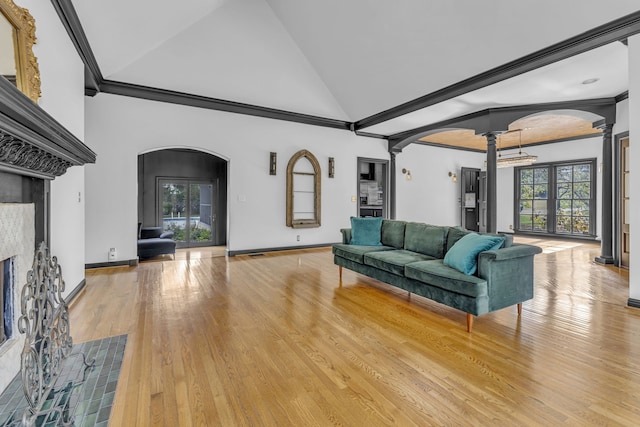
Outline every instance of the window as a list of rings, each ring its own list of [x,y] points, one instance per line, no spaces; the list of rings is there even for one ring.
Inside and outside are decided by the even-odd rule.
[[[581,161],[556,163],[515,169],[517,214],[515,220],[517,231],[565,235],[594,237],[595,233],[595,159]]]
[[[314,155],[306,150],[301,150],[292,156],[288,164],[287,171],[287,210],[286,225],[293,228],[308,228],[320,226],[320,213],[321,170],[318,162]]]

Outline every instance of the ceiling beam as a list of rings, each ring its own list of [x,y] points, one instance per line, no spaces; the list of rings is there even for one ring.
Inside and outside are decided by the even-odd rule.
[[[539,68],[616,41],[624,40],[631,35],[640,33],[640,11],[638,11],[538,51],[515,60],[413,100],[355,122],[354,130],[361,130],[436,104]]]
[[[71,0],[50,0],[68,34],[80,57],[85,66],[85,91],[88,95],[92,96],[99,92],[100,85],[104,79],[99,67],[96,59],[93,53]]]
[[[197,95],[127,83],[108,80],[104,80],[100,86],[101,92],[143,99],[194,107],[274,119],[345,130],[351,130],[352,123],[344,121],[265,107]]]

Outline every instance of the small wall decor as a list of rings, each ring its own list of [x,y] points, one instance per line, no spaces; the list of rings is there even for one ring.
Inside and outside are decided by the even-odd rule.
[[[329,157],[328,163],[329,161],[328,168],[328,174],[329,178],[334,178],[335,174],[335,161],[333,157]]]
[[[320,227],[321,223],[321,171],[319,163],[314,155],[307,150],[300,150],[290,158],[287,168],[286,191],[286,226],[294,228],[307,228]]]
[[[275,152],[270,152],[269,175],[276,175],[277,159],[277,153]]]
[[[411,179],[412,181],[412,176],[410,170],[403,168],[402,171],[402,173],[406,175],[406,180],[410,181]]]

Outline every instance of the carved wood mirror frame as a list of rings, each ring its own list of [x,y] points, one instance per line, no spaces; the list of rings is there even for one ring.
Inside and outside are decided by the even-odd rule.
[[[309,228],[320,227],[321,223],[321,169],[318,161],[314,155],[307,150],[300,150],[290,158],[287,168],[286,191],[286,226],[294,228]],[[313,218],[303,219],[295,218],[295,194],[294,182],[296,175],[294,172],[295,165],[301,158],[306,158],[313,167],[313,178],[314,182],[313,187]],[[302,175],[311,175],[306,173]]]
[[[19,7],[14,4],[13,0],[0,0],[0,11],[13,27],[14,31],[14,44],[16,68],[16,85],[18,89],[33,101],[37,102],[41,94],[39,69],[37,59],[33,52],[33,46],[36,41],[35,30],[35,21],[27,9]]]

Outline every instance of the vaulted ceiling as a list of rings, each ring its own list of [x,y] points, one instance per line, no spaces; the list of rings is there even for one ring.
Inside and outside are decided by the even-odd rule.
[[[588,34],[592,30],[638,12],[638,0],[609,0],[604,8],[600,1],[570,0],[541,0],[525,3],[506,0],[479,1],[369,0],[183,0],[179,2],[164,0],[112,0],[108,2],[70,0],[104,79],[354,123],[360,131],[388,136],[491,108],[616,97],[625,92],[628,84],[627,47],[621,42],[627,34],[614,34],[584,51],[566,43],[559,56],[550,47]],[[465,146],[464,138],[458,135],[457,143],[431,142]],[[539,59],[534,55],[545,49],[545,56]],[[594,84],[583,84],[587,79],[598,79]],[[531,56],[531,61],[517,61]]]

